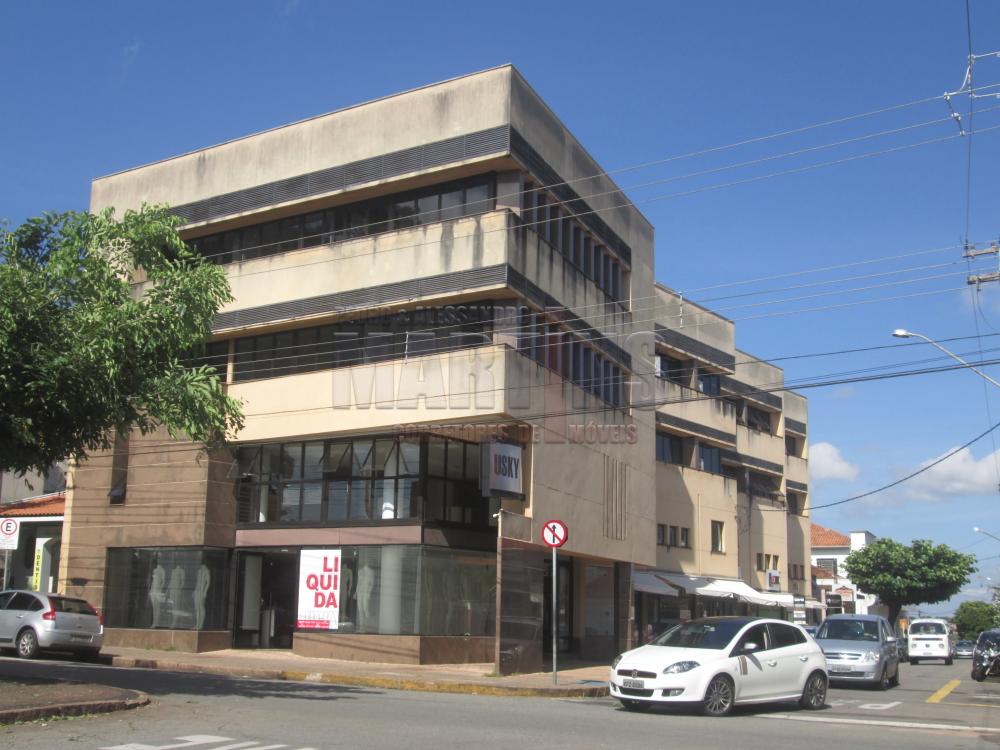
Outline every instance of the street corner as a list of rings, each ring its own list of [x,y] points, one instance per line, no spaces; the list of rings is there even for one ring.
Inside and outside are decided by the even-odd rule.
[[[0,698],[0,726],[45,719],[78,716],[128,710],[148,705],[150,701],[149,695],[141,691],[94,684],[41,679],[28,679],[20,678],[6,684]]]

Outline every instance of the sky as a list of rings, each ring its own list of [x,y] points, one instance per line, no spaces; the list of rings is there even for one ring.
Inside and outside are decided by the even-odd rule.
[[[976,291],[965,275],[998,270],[997,255],[962,259],[966,239],[984,247],[1000,236],[996,166],[1000,150],[1000,101],[1000,57],[977,60],[972,81],[980,94],[970,125],[968,96],[951,99],[962,121],[953,120],[941,94],[961,89],[969,54],[965,0],[800,2],[503,3],[337,3],[302,0],[203,3],[180,1],[169,3],[5,3],[0,10],[0,216],[15,224],[45,211],[86,210],[92,178],[379,97],[512,62],[655,226],[657,280],[735,320],[739,348],[785,367],[785,379],[809,398],[810,486],[814,521],[843,532],[865,529],[903,542],[927,538],[979,556],[979,571],[959,597],[924,612],[948,612],[963,598],[982,598],[1000,577],[1000,541],[973,531],[974,525],[1000,535],[1000,429],[918,477],[865,499],[824,509],[818,507],[890,484],[971,440],[1000,420],[998,389],[968,370],[811,387],[820,381],[949,364],[927,345],[890,337],[900,327],[926,334],[972,360],[995,358],[1000,341],[1000,292],[995,281]],[[972,48],[977,55],[1000,50],[1000,2],[970,0]],[[1000,367],[983,368],[1000,380]]]

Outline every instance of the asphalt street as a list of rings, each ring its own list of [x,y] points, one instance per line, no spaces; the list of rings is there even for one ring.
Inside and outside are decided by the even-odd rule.
[[[976,683],[969,679],[969,661],[958,661],[951,667],[933,664],[903,665],[901,686],[885,692],[857,687],[831,688],[826,710],[808,713],[791,704],[738,709],[729,719],[707,719],[692,711],[658,710],[645,714],[627,713],[610,699],[496,698],[220,677],[110,667],[51,660],[28,662],[0,658],[0,681],[17,677],[56,677],[144,690],[155,699],[149,707],[120,713],[0,728],[0,747],[46,750],[73,748],[79,750],[293,750],[339,748],[520,748],[620,748],[624,747],[757,748],[800,750],[804,746],[884,749],[887,742],[906,743],[907,749],[976,748],[1000,746],[1000,683]]]

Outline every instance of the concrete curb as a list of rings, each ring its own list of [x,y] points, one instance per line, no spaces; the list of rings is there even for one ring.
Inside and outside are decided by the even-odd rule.
[[[426,680],[288,670],[231,667],[222,665],[204,665],[172,660],[135,658],[114,656],[111,664],[116,667],[149,669],[221,676],[345,685],[356,687],[494,696],[571,698],[606,697],[609,693],[607,686],[593,686],[545,688],[525,687],[462,682]]]
[[[74,702],[35,707],[29,707],[16,709],[0,710],[0,725],[58,717],[77,716],[87,714],[107,713],[116,711],[127,710],[144,706],[150,703],[150,697],[141,691],[128,690],[135,697],[107,700]]]

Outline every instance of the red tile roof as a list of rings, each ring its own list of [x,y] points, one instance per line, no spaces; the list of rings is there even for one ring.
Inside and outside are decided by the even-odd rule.
[[[59,492],[27,499],[5,505],[0,505],[0,517],[27,517],[60,516],[64,515],[65,507],[65,493]]]
[[[849,537],[841,533],[814,523],[811,526],[811,547],[849,547],[851,543]]]

